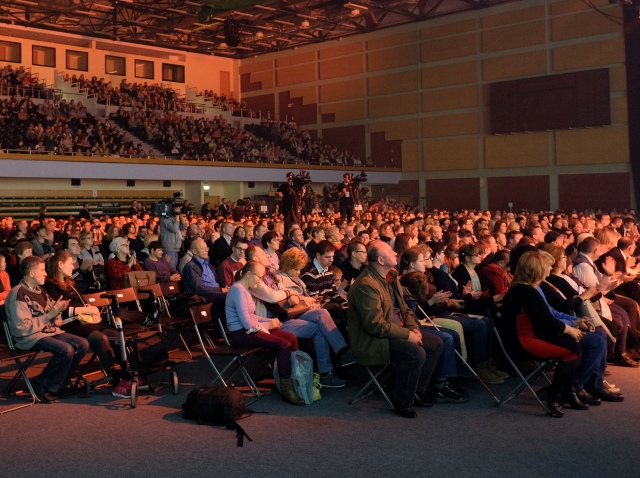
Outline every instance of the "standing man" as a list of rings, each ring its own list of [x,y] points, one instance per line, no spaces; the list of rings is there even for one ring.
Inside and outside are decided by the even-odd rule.
[[[84,203],[82,208],[79,212],[77,217],[81,220],[92,221],[92,215],[90,211],[89,210],[89,203]]]
[[[341,219],[346,219],[349,224],[352,220],[355,205],[354,198],[354,189],[351,183],[351,173],[345,173],[343,176],[343,183],[339,187],[339,194],[340,202],[339,200],[340,215]]]
[[[406,418],[414,418],[418,416],[411,406],[430,406],[427,396],[427,386],[443,349],[443,344],[440,338],[431,334],[423,334],[417,324],[414,314],[405,303],[396,273],[387,278],[390,272],[397,264],[397,255],[388,244],[381,241],[375,241],[370,244],[368,251],[368,265],[352,285],[349,292],[348,329],[351,346],[359,364],[371,366],[385,365],[392,361],[397,367],[397,376],[393,395],[391,399],[398,414]]]
[[[293,172],[288,172],[286,176],[287,182],[282,184],[277,190],[276,195],[282,198],[282,204],[286,231],[294,223],[298,222],[299,213],[298,208],[298,200],[296,191],[293,182],[295,176]]]
[[[169,262],[173,268],[177,268],[179,252],[181,248],[183,240],[182,231],[186,230],[188,223],[181,214],[181,205],[173,205],[173,216],[163,216],[160,220],[160,237],[162,244],[164,254],[170,258]]]

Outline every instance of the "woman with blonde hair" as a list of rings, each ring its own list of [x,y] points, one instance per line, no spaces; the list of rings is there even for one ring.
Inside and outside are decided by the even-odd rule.
[[[519,259],[510,289],[504,297],[501,318],[496,325],[500,328],[505,345],[511,349],[509,353],[519,357],[537,360],[544,359],[553,359],[558,361],[552,384],[542,389],[538,394],[546,398],[547,412],[554,417],[561,417],[565,414],[562,410],[563,399],[571,394],[575,376],[582,357],[582,350],[579,341],[583,334],[581,331],[562,322],[554,317],[542,294],[536,289],[549,274],[554,263],[553,256],[543,251],[535,250],[524,253]]]

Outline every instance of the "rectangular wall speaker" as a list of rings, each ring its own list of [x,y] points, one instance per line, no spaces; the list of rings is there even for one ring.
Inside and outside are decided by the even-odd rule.
[[[249,182],[248,183],[248,188],[252,189],[255,188],[255,182],[251,181]]]
[[[168,188],[170,188],[172,184],[171,180],[164,180],[163,183],[163,187]]]
[[[134,180],[127,180],[126,183],[127,187],[135,187],[135,185],[136,181]]]
[[[80,186],[81,184],[81,179],[76,178],[72,178],[71,181],[71,185],[74,186]]]

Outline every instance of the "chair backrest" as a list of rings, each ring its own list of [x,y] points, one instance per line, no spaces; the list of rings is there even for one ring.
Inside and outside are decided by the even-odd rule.
[[[125,286],[129,287],[144,286],[156,284],[156,271],[131,271],[126,273],[125,282]]]
[[[163,316],[167,317],[171,317],[168,305],[165,298],[161,287],[159,283],[155,283],[144,286],[140,286],[134,287],[135,292],[137,296],[139,302],[145,300],[149,298],[149,292],[153,293],[157,302],[160,307],[160,312]]]
[[[190,313],[193,320],[196,325],[200,325],[208,323],[212,321],[211,310],[211,303],[204,303],[193,306],[189,308]]]
[[[161,282],[160,285],[164,295],[167,296],[177,295],[180,294],[180,288],[178,282]]]
[[[108,295],[112,295],[116,297],[120,305],[130,303],[135,303],[139,311],[140,310],[140,306],[135,290],[130,287],[128,288],[113,290],[105,291],[104,294]]]
[[[95,293],[87,294],[82,294],[83,301],[86,305],[93,306],[100,308],[110,305],[111,302],[109,298],[105,298],[101,297],[107,293],[103,291]]]
[[[2,326],[0,329],[0,345],[5,345],[11,350],[16,350],[10,332],[8,321],[8,317],[5,308],[4,304],[0,306],[0,322],[2,322]]]

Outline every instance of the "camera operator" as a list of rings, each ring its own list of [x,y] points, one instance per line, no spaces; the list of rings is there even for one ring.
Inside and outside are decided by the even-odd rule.
[[[351,223],[354,211],[355,202],[354,201],[354,189],[351,183],[352,176],[351,173],[344,173],[343,178],[343,183],[339,187],[339,201],[340,217],[347,220],[348,223]]]
[[[181,212],[182,205],[178,204],[172,204],[172,215],[162,216],[160,220],[160,237],[164,254],[170,258],[169,263],[174,269],[177,268],[179,252],[182,246],[183,238],[182,231],[186,230],[188,224],[186,218]]]
[[[294,186],[294,178],[295,176],[293,172],[288,172],[286,176],[287,182],[282,184],[277,190],[276,195],[282,198],[283,213],[285,220],[285,230],[288,230],[291,225],[299,221],[299,202],[296,189]]]

